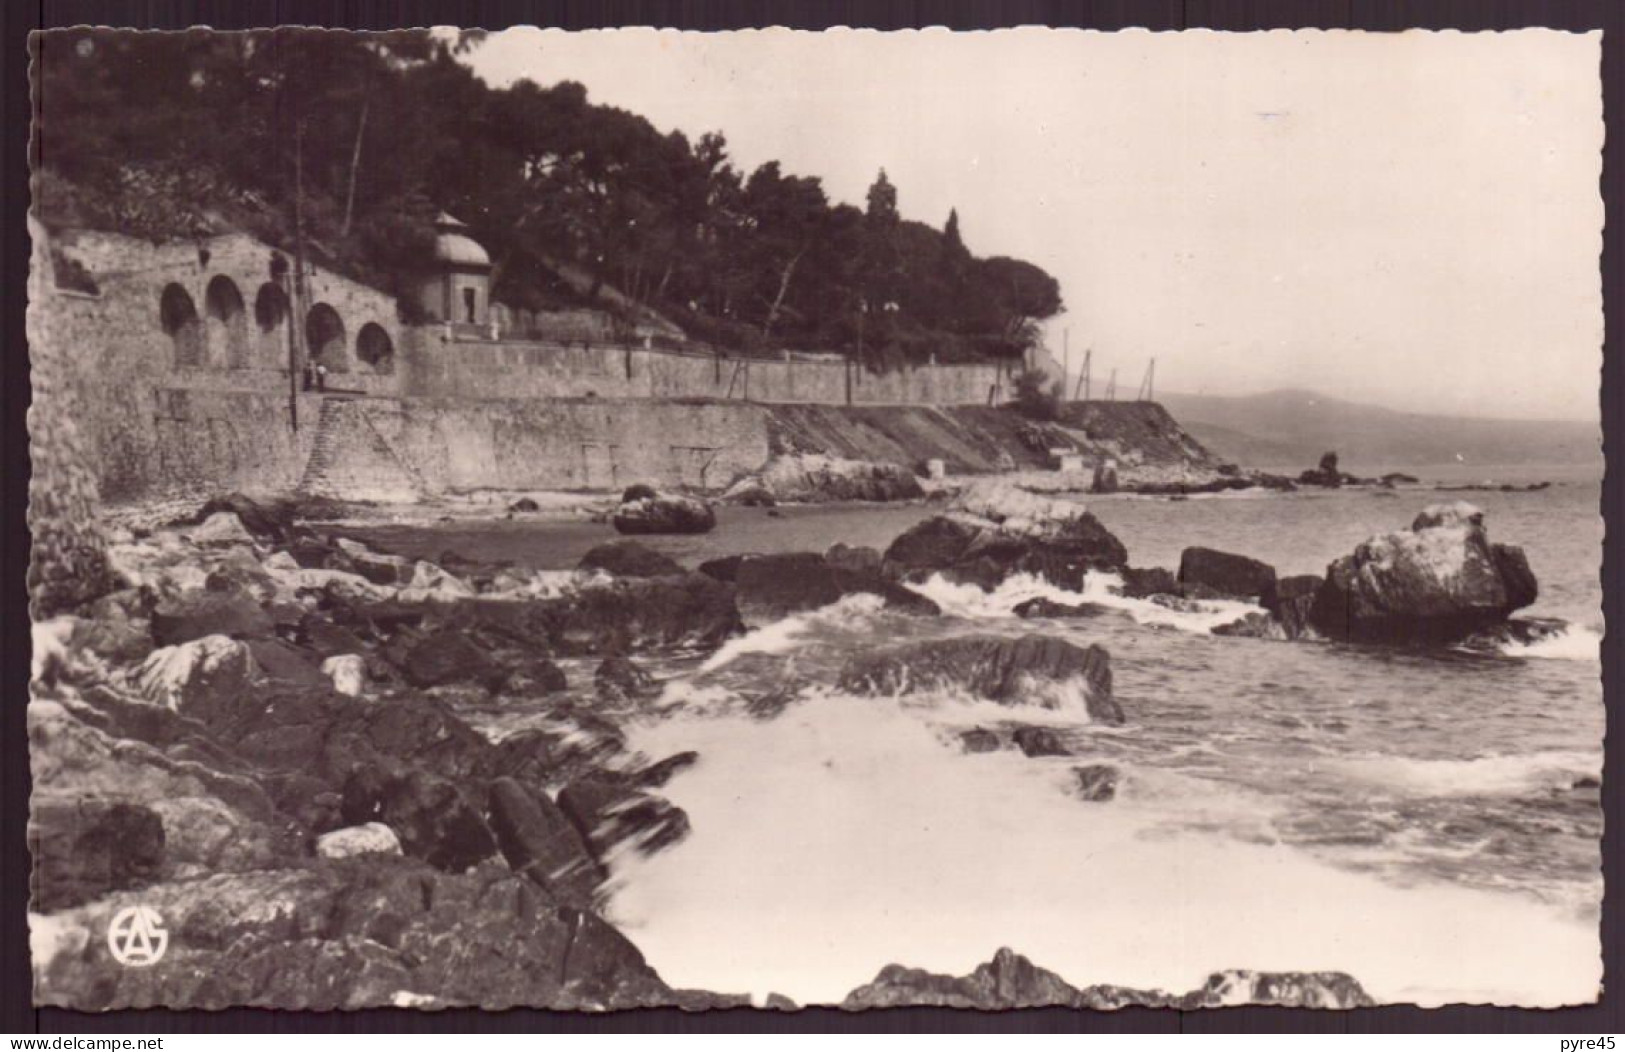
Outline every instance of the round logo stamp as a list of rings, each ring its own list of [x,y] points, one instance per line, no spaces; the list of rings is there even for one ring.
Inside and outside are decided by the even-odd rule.
[[[169,937],[161,917],[156,911],[144,906],[137,905],[123,909],[115,915],[109,927],[107,936],[108,946],[115,960],[127,967],[145,967],[157,963],[166,953]]]

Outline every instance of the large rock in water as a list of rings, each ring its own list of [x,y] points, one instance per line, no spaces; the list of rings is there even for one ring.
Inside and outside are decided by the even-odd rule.
[[[923,580],[938,572],[956,582],[973,583],[990,590],[1012,574],[1028,573],[1073,590],[1079,590],[1089,570],[1118,571],[1127,564],[1126,548],[1079,503],[1035,495],[1004,481],[976,484],[962,493],[949,507],[946,513],[926,520],[897,537],[884,555],[889,571],[911,580]]]
[[[1220,597],[1258,600],[1271,590],[1278,578],[1274,568],[1256,559],[1203,547],[1190,547],[1183,551],[1177,578],[1183,594],[1196,598]]]
[[[1097,644],[1084,649],[1061,639],[1031,634],[1015,639],[987,636],[973,636],[908,643],[862,653],[849,660],[839,676],[839,689],[858,694],[893,695],[958,689],[1005,705],[1029,704],[1052,709],[1081,700],[1092,719],[1111,724],[1123,723],[1124,714],[1113,697],[1109,653]]]
[[[1079,988],[1005,947],[967,976],[955,977],[892,964],[883,968],[873,981],[852,991],[841,1005],[847,1009],[929,1005],[988,1010],[1055,1006],[1111,1010],[1129,1005],[1185,1009],[1251,1004],[1306,1008],[1351,1008],[1372,1006],[1372,1000],[1356,980],[1342,972],[1277,973],[1230,970],[1212,974],[1201,988],[1183,994],[1101,985]]]
[[[765,493],[775,500],[811,503],[845,501],[894,501],[916,499],[924,496],[923,488],[913,472],[897,464],[846,459],[818,454],[787,454],[773,457],[757,474],[740,480],[724,494],[724,499],[744,503]]]
[[[1316,575],[1296,575],[1275,580],[1260,598],[1260,602],[1280,626],[1286,639],[1293,640],[1314,633],[1309,623],[1309,617],[1324,579]]]
[[[784,553],[746,557],[739,562],[734,574],[737,606],[746,625],[754,627],[773,622],[793,613],[822,608],[849,594],[866,593],[879,596],[888,608],[930,616],[940,612],[935,603],[874,571],[868,571],[832,564],[827,557],[812,553]]]
[[[1464,501],[1427,507],[1414,521],[1410,530],[1375,536],[1329,566],[1325,582],[1316,593],[1309,620],[1316,631],[1335,639],[1376,642],[1450,643],[1505,621],[1513,611],[1533,603],[1539,590],[1521,548],[1489,543],[1481,510]]]
[[[686,572],[682,566],[668,556],[650,549],[636,541],[620,540],[597,545],[584,554],[577,567],[581,570],[600,570],[616,576],[633,577],[654,577],[680,575]]]
[[[612,522],[618,533],[635,535],[662,534],[699,534],[708,532],[716,526],[716,515],[710,504],[700,499],[684,496],[640,491],[636,493],[629,491],[628,495],[637,498],[624,501],[612,514]]]

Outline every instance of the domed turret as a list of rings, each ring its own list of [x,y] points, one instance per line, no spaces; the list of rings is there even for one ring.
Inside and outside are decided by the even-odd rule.
[[[421,299],[425,312],[435,319],[463,324],[486,325],[489,317],[489,285],[492,266],[487,251],[469,235],[467,225],[443,211],[437,218],[433,273],[422,284]]]

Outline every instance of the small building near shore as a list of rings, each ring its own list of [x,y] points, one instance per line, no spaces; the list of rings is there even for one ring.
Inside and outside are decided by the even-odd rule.
[[[490,284],[492,265],[487,251],[469,235],[467,225],[443,211],[437,218],[433,268],[420,287],[420,302],[426,314],[436,320],[469,325],[486,325],[490,319]]]

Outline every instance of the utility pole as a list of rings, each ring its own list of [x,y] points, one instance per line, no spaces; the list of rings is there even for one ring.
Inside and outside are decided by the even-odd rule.
[[[1111,372],[1105,395],[1107,401],[1115,401],[1116,387],[1116,377],[1117,369],[1114,367]]]
[[[865,323],[867,308],[867,302],[865,298],[860,297],[858,306],[857,327],[857,358],[860,368],[864,360],[864,345]],[[853,404],[853,362],[849,355],[845,372],[845,401],[848,406]]]
[[[1089,401],[1091,393],[1091,377],[1092,347],[1086,350],[1082,371],[1074,391],[1074,401],[1076,401],[1079,390],[1083,392],[1083,401]]]
[[[1064,386],[1070,373],[1069,329],[1063,329],[1063,360],[1062,389],[1064,394]]]
[[[366,125],[370,104],[370,100],[364,100],[359,119],[350,167],[342,232],[345,236],[349,234],[352,222],[358,169],[361,156],[363,137]]]
[[[1153,357],[1150,362],[1138,394],[1138,401],[1154,401],[1154,380],[1155,358]]]
[[[290,303],[291,316],[289,320],[290,332],[290,427],[296,433],[298,429],[298,417],[297,408],[300,372],[303,361],[308,360],[308,349],[302,346],[303,334],[302,318],[306,318],[304,286],[305,262],[304,258],[303,221],[302,143],[304,128],[304,118],[298,118],[295,127],[295,259],[291,283],[293,294]]]

